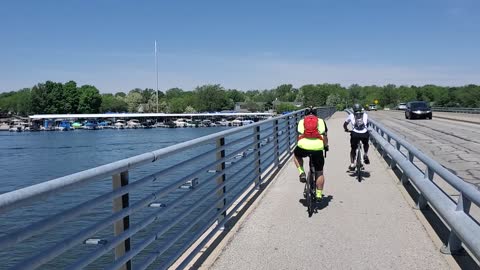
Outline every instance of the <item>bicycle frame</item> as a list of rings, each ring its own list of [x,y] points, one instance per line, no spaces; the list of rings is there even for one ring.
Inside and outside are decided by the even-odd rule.
[[[315,203],[316,197],[315,199],[316,183],[315,172],[315,168],[312,161],[312,157],[308,155],[309,161],[309,171],[308,175],[307,180],[305,184],[304,192],[307,205],[307,209],[309,217],[311,217],[314,212],[316,211],[315,207]]]
[[[361,176],[361,172],[364,165],[363,164],[363,157],[364,153],[363,149],[363,145],[362,141],[359,141],[356,152],[356,165],[357,179],[360,183],[362,179]]]

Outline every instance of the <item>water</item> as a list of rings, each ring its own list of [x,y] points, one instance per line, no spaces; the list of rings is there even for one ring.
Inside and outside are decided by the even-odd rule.
[[[94,131],[79,130],[66,132],[36,132],[14,133],[4,132],[0,133],[0,171],[1,179],[0,194],[98,166],[200,137],[227,129],[226,127],[210,127],[212,128],[152,129],[102,130]],[[85,186],[69,192],[58,194],[42,202],[40,207],[34,205],[7,213],[0,216],[0,236],[14,230],[20,224],[27,224],[44,218],[46,214],[56,213],[74,206],[81,202],[111,190],[111,179],[105,179],[91,183]],[[89,213],[64,224],[52,232],[43,233],[30,239],[23,245],[18,246],[8,257],[23,257],[39,248],[55,244],[57,240],[71,235],[76,231],[98,221],[98,217],[105,216],[111,213],[111,202],[107,202],[90,211]],[[182,157],[173,156],[160,162],[138,168],[130,172],[130,182],[135,181],[148,174],[170,166],[180,161]],[[138,192],[130,194],[130,204],[134,203],[145,196],[145,192],[164,186],[169,183],[167,178],[155,185],[148,185]],[[67,254],[60,259],[44,266],[42,269],[55,268],[68,264],[77,256],[78,252],[74,254]],[[141,220],[150,213],[144,211],[131,216],[131,224]],[[109,238],[112,232],[111,225],[95,235],[102,238]],[[18,260],[12,259],[6,264],[0,265],[0,269],[6,269]],[[91,251],[96,247],[82,245],[81,250],[85,253]],[[4,259],[7,255],[0,250],[0,261],[5,263]],[[98,263],[111,261],[111,253]],[[177,199],[174,195],[164,201]],[[158,224],[165,222],[165,218],[159,219]]]
[[[0,133],[0,174],[2,178],[0,193],[6,192],[133,156],[228,129],[224,127],[206,128],[158,129],[107,130],[89,131],[10,133],[6,132]],[[163,229],[174,219],[187,210],[199,207],[147,247],[146,251],[135,257],[133,263],[137,265],[154,252],[165,247],[171,240],[182,232],[188,232],[162,255],[152,267],[158,267],[177,251],[180,246],[211,218],[218,213],[215,209],[206,210],[216,198],[210,198],[204,203],[197,203],[216,186],[212,175],[206,172],[198,177],[199,183],[204,185],[194,193],[188,190],[178,190],[158,199],[168,205],[180,201],[176,207],[166,211],[145,207],[135,212],[130,218],[131,227],[139,224],[156,213],[162,213],[155,221],[132,237],[132,249],[147,240],[153,233]],[[0,237],[18,228],[18,224],[26,225],[67,209],[112,190],[111,178],[99,179],[70,191],[55,195],[34,205],[0,215]],[[18,258],[26,258],[44,248],[56,245],[66,238],[102,220],[111,214],[111,200],[72,220],[61,224],[52,230],[33,237],[9,250],[0,250],[0,269],[6,269],[18,263]],[[214,153],[209,157],[184,166],[179,165],[183,161],[209,149],[214,149],[216,145],[212,142],[160,160],[151,164],[129,171],[130,183],[134,182],[150,174],[171,166],[178,170],[171,173],[163,175],[156,181],[149,183],[130,193],[130,207],[153,192],[160,190],[177,181],[182,177],[204,166],[215,159]],[[41,269],[62,269],[84,255],[95,250],[99,247],[79,244],[61,256],[42,266]],[[251,181],[251,175],[247,176],[254,168],[249,166],[243,171],[228,172],[226,189],[233,192],[227,194],[227,200],[237,193]],[[108,252],[87,268],[97,269],[113,260],[112,252]],[[95,233],[92,237],[109,240],[112,236],[112,229],[110,225]],[[252,129],[234,135],[226,139],[227,143],[251,133]],[[254,157],[238,159],[236,166],[240,168],[252,161]],[[267,154],[262,161],[263,169],[272,162],[272,157]],[[206,214],[202,219],[205,223],[195,221],[201,214]],[[265,148],[265,152],[272,149],[273,145],[269,143]],[[244,146],[252,139],[241,143],[237,148]],[[264,138],[270,134],[263,134],[260,138]],[[227,149],[227,155],[234,149]],[[271,128],[266,133],[272,132]],[[193,228],[187,229],[193,224]]]
[[[194,128],[172,129],[165,128],[149,129],[101,130],[93,131],[79,130],[64,132],[26,132],[22,133],[0,132],[0,174],[2,178],[2,185],[0,185],[0,193],[11,191],[23,187],[35,184],[112,162],[169,146],[177,143],[186,141],[224,130],[226,127],[212,127],[208,128]]]

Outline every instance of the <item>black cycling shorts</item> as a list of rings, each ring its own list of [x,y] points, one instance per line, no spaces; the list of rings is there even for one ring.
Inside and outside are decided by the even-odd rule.
[[[367,150],[368,150],[369,132],[363,133],[359,133],[353,132],[352,131],[350,140],[351,146],[352,151],[355,151],[358,146],[359,142],[361,141],[366,151]]]
[[[294,155],[299,158],[304,158],[311,154],[312,161],[315,169],[315,171],[320,172],[318,171],[323,171],[324,163],[324,159],[323,150],[314,151],[312,150],[306,150],[297,146],[294,150]]]

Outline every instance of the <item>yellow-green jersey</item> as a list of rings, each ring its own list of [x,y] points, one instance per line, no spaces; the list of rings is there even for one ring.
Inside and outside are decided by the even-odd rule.
[[[322,139],[317,138],[302,138],[297,141],[297,146],[303,149],[308,150],[317,151],[324,150],[324,143]],[[322,137],[323,138],[326,133],[328,129],[324,120],[320,118],[318,118],[317,125],[317,129],[319,133]],[[304,133],[304,119],[301,119],[297,127],[297,130],[300,135]]]

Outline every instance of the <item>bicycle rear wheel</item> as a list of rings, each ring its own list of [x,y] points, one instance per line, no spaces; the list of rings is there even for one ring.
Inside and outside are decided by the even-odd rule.
[[[361,158],[361,150],[360,145],[357,149],[356,160],[356,168],[357,178],[358,182],[361,182],[362,179],[361,174],[361,169],[362,165]]]
[[[312,174],[311,176],[310,174],[309,179],[307,179],[308,185],[308,189],[306,193],[307,194],[306,198],[307,202],[307,211],[310,218],[313,214],[315,210],[316,205],[315,204],[316,201],[315,196],[315,191],[313,183],[314,183]]]

